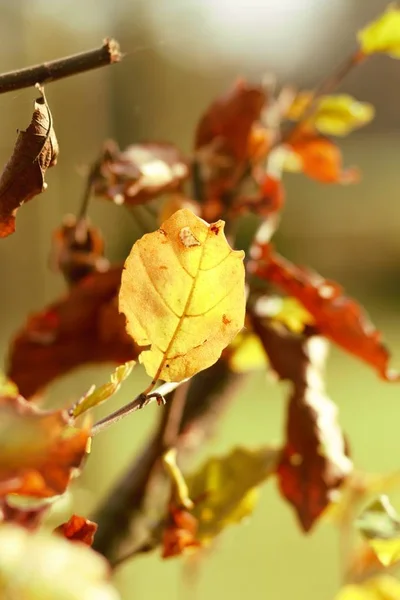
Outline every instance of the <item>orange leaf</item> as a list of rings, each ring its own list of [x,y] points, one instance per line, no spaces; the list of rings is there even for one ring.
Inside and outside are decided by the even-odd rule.
[[[120,286],[122,267],[117,266],[104,273],[94,273],[77,283],[66,296],[51,305],[45,310],[30,316],[24,327],[18,332],[11,345],[8,370],[10,377],[17,385],[21,393],[28,398],[37,393],[56,378],[84,364],[109,362],[122,364],[137,357],[137,348],[125,330],[125,318],[117,312],[116,296]]]
[[[163,547],[162,558],[171,558],[183,554],[189,550],[193,550],[199,548],[200,544],[196,539],[196,534],[198,526],[197,520],[188,510],[172,505],[169,508],[169,517],[167,525],[163,533]]]
[[[93,189],[96,194],[112,200],[117,204],[123,204],[136,205],[144,203],[163,193],[179,189],[182,183],[189,176],[189,169],[186,161],[173,144],[164,143],[145,143],[128,146],[124,151],[120,151],[116,143],[111,141],[106,144],[102,155],[98,161],[93,173]]]
[[[295,140],[289,143],[292,149],[299,158],[302,172],[312,178],[324,183],[340,183],[345,184],[354,183],[359,180],[359,172],[356,168],[342,169],[342,157],[341,152],[337,145],[327,138],[319,135],[309,134],[303,134]]]
[[[68,521],[56,528],[54,532],[61,535],[70,540],[83,543],[89,546],[93,544],[95,534],[98,528],[97,524],[80,516],[74,514]]]
[[[254,252],[255,259],[249,267],[252,272],[267,281],[276,284],[289,295],[298,299],[315,320],[315,327],[323,335],[344,349],[373,367],[384,380],[397,380],[398,376],[388,369],[389,353],[386,347],[381,343],[381,335],[370,321],[367,315],[355,300],[345,296],[343,288],[335,282],[325,279],[316,273],[297,266],[275,253],[270,245],[257,245]]]
[[[75,469],[79,468],[85,455],[90,430],[71,430],[69,417],[66,411],[60,410],[51,412],[40,410],[20,396],[0,398],[0,419],[1,423],[0,442],[0,496],[12,493],[40,497],[45,497],[62,494],[65,490]]]
[[[56,164],[58,153],[58,144],[53,127],[52,115],[43,94],[35,102],[33,115],[29,127],[24,131],[19,132],[12,156],[6,165],[0,178],[0,238],[12,234],[15,230],[15,214],[20,206],[45,190],[47,186],[44,180],[46,170]]]

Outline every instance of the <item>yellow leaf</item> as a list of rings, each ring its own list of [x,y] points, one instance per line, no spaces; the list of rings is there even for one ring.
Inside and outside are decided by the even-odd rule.
[[[268,366],[268,361],[263,347],[258,336],[249,331],[245,331],[239,333],[233,341],[229,348],[228,360],[231,370],[237,373],[243,373],[254,370],[264,369]]]
[[[279,455],[279,451],[269,447],[263,447],[256,450],[251,450],[244,448],[236,448],[229,454],[223,457],[212,457],[193,475],[186,477],[190,497],[194,503],[193,515],[198,519],[198,527],[196,538],[203,543],[209,542],[227,526],[237,523],[252,513],[258,497],[258,486],[266,480],[275,470]]]
[[[107,400],[119,390],[121,384],[130,374],[135,364],[135,361],[130,361],[117,367],[110,377],[110,382],[104,384],[96,388],[94,385],[85,396],[84,396],[72,407],[71,412],[72,416],[76,418],[83,413],[100,404]]]
[[[119,309],[126,316],[127,331],[140,346],[150,346],[140,354],[140,360],[153,380],[180,381],[214,364],[220,356],[222,351],[242,328],[244,323],[245,303],[243,252],[231,250],[223,232],[224,222],[220,221],[210,225],[186,209],[182,209],[173,214],[158,230],[142,237],[134,246],[125,264],[119,296]]]
[[[348,134],[355,129],[363,126],[367,124],[373,119],[375,111],[373,105],[357,101],[352,96],[344,94],[324,96],[319,99],[315,108],[306,122],[314,127],[323,134],[330,135],[343,136]],[[300,92],[296,98],[288,114],[288,118],[296,121],[302,117],[312,98],[312,92]]]
[[[302,333],[306,325],[312,325],[315,321],[310,314],[297,299],[292,297],[267,296],[258,298],[255,307],[257,315],[275,320],[281,323],[294,333]]]
[[[105,559],[86,545],[78,543],[73,543],[59,536],[53,535],[48,532],[34,533],[16,525],[2,524],[0,531],[0,595],[1,599],[36,600],[52,600],[56,599],[71,600],[95,598],[100,600],[118,600],[120,596],[109,581],[110,569]]]
[[[400,8],[395,4],[390,4],[387,8],[385,12],[358,33],[358,39],[362,52],[367,55],[377,53],[384,53],[396,58],[400,58]]]
[[[3,396],[14,396],[18,395],[18,389],[16,385],[10,380],[1,372],[0,373],[0,397]]]
[[[385,575],[372,578],[361,584],[350,584],[341,589],[339,593],[336,595],[335,600],[399,600],[400,596],[400,582],[395,578],[389,575]]]
[[[387,496],[383,495],[366,507],[356,521],[356,525],[358,529],[367,541],[381,563],[385,566],[389,566],[400,560],[400,520],[394,508],[391,504]]]
[[[369,544],[372,549],[382,565],[386,567],[392,565],[400,560],[400,536],[392,539],[373,539],[369,540]]]

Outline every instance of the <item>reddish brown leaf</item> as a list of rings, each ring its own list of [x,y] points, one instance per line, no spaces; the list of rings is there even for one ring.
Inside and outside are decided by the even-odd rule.
[[[72,515],[70,519],[55,529],[55,533],[59,534],[72,541],[80,542],[90,546],[93,544],[95,534],[98,527],[96,523],[77,515]]]
[[[186,161],[174,145],[166,143],[145,143],[128,146],[124,151],[120,151],[117,145],[113,142],[108,142],[93,172],[93,189],[96,194],[112,200],[117,204],[123,204],[136,205],[144,203],[163,193],[179,189],[182,183],[189,176],[189,169]]]
[[[21,393],[29,399],[56,378],[65,374],[79,366],[91,363],[123,363],[136,358],[138,353],[132,339],[126,334],[124,317],[119,314],[115,298],[120,286],[122,267],[117,266],[104,273],[94,273],[77,283],[66,296],[51,305],[45,310],[30,316],[26,324],[17,334],[11,345],[8,370],[9,376],[17,385]]]
[[[305,134],[290,143],[291,148],[299,158],[301,166],[300,169],[306,175],[323,183],[338,183],[347,184],[359,181],[359,171],[355,168],[343,169],[341,152],[337,145],[329,139],[319,135],[311,134]]]
[[[47,185],[44,180],[46,170],[57,163],[58,149],[58,144],[53,127],[52,115],[43,94],[35,102],[32,120],[27,130],[19,132],[12,156],[6,165],[0,178],[0,237],[5,237],[15,232],[15,215],[17,210],[21,205],[46,189]]]
[[[43,518],[50,507],[49,502],[43,502],[34,507],[20,507],[11,505],[7,497],[3,497],[1,500],[0,509],[0,523],[13,523],[21,526],[31,531],[36,530],[42,523]]]
[[[286,430],[286,439],[277,471],[279,484],[282,493],[295,509],[303,529],[308,532],[332,499],[332,495],[342,483],[351,470],[351,463],[346,454],[344,437],[336,419],[337,411],[335,406],[325,394],[322,369],[326,352],[323,339],[308,335],[297,336],[289,332],[282,326],[274,326],[267,321],[253,316],[252,320],[254,329],[259,336],[272,366],[280,379],[289,380],[292,384],[292,391],[289,402]]]
[[[195,137],[195,148],[198,149],[213,144],[216,140],[220,140],[220,151],[234,159],[235,162],[242,162],[247,158],[249,138],[253,124],[259,119],[262,109],[266,101],[265,91],[259,86],[252,86],[240,79],[229,92],[212,103],[199,121]]]
[[[169,515],[168,522],[163,533],[163,545],[162,558],[169,558],[180,555],[187,551],[200,547],[200,543],[196,539],[196,534],[198,527],[197,519],[186,509],[171,505],[169,508]]]
[[[109,269],[109,261],[104,258],[104,243],[100,230],[89,225],[85,218],[77,222],[76,217],[71,214],[65,216],[61,227],[56,230],[53,235],[52,262],[55,269],[62,272],[68,284],[72,284],[76,283],[87,275],[93,272],[103,272]]]
[[[316,273],[301,267],[296,266],[273,251],[272,246],[259,244],[254,249],[254,260],[249,266],[251,271],[266,281],[276,284],[289,295],[298,299],[315,320],[315,326],[320,333],[334,342],[350,353],[374,367],[382,378],[389,381],[398,380],[398,376],[387,367],[390,356],[387,349],[382,343],[380,334],[370,321],[367,315],[355,300],[345,296],[343,288],[335,282],[325,279]]]
[[[257,193],[253,195],[247,195],[239,196],[234,202],[231,209],[231,213],[235,216],[249,212],[253,212],[267,219],[276,219],[283,208],[285,199],[284,189],[281,181],[269,174],[262,176],[257,183]]]
[[[60,494],[64,492],[75,469],[79,468],[85,455],[89,434],[89,430],[71,430],[67,412],[62,410],[50,412],[40,410],[20,396],[0,398],[0,496],[12,493],[40,497],[46,497]]]

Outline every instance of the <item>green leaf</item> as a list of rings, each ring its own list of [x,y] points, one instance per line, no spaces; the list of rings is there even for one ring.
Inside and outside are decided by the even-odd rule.
[[[135,361],[130,361],[117,367],[110,377],[110,382],[104,384],[97,388],[93,386],[86,395],[81,398],[71,409],[71,415],[75,418],[87,411],[107,400],[119,390],[121,384],[130,374],[135,364]]]
[[[108,581],[110,572],[108,563],[97,553],[85,545],[74,543],[46,532],[36,533],[27,532],[24,528],[7,524],[0,527],[0,595],[1,599],[38,600],[52,600],[56,599],[69,600],[96,598],[103,600],[118,600],[119,594]]]
[[[378,53],[382,53],[387,54],[395,58],[400,58],[400,8],[395,4],[390,4],[387,8],[385,12],[358,33],[358,39],[362,52],[367,55]]]
[[[196,473],[186,478],[191,499],[194,503],[193,515],[198,519],[198,529],[196,537],[200,543],[208,543],[226,527],[239,522],[252,513],[258,498],[258,488],[275,470],[279,455],[279,451],[274,448],[268,447],[252,450],[238,447],[226,456],[210,458]]]
[[[391,504],[387,496],[380,496],[380,498],[374,502],[364,510],[356,522],[356,526],[371,546],[380,562],[385,566],[389,566],[400,560],[400,520],[395,510]]]

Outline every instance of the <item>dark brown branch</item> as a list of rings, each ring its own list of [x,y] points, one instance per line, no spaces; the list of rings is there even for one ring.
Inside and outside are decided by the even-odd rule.
[[[166,397],[167,405],[161,412],[160,422],[154,434],[140,455],[103,501],[92,519],[99,525],[93,548],[103,555],[114,564],[120,555],[122,545],[129,537],[142,517],[143,508],[149,487],[150,480],[157,470],[166,442],[170,444],[177,421],[178,406],[170,402],[172,394]],[[180,452],[194,450],[213,432],[225,407],[230,403],[238,388],[246,379],[243,374],[234,374],[222,359],[210,368],[200,373],[190,380],[186,401],[179,427],[179,442],[178,447]],[[174,425],[172,425],[172,414],[175,409]],[[132,546],[136,546],[138,541],[132,539]],[[169,421],[171,428],[166,436]],[[146,542],[139,542],[140,547]],[[179,389],[174,393],[178,394]]]
[[[118,62],[123,58],[117,41],[110,38],[104,40],[102,47],[98,48],[45,63],[6,73],[0,75],[0,94],[15,90],[33,86],[37,83],[44,84],[104,66]]]

